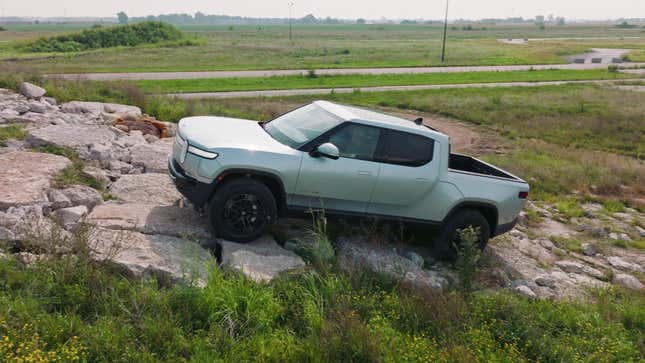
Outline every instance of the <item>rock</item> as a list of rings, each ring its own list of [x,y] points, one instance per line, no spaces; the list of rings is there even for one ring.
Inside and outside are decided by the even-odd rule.
[[[138,117],[142,115],[141,109],[135,106],[116,104],[109,103],[93,102],[71,101],[61,105],[61,109],[65,112],[70,113],[89,113],[98,115],[104,112],[108,113],[117,114],[123,117],[127,115],[133,115]]]
[[[19,89],[21,94],[26,97],[32,99],[39,98],[45,95],[47,91],[43,88],[28,82],[21,82],[19,85]]]
[[[611,256],[606,259],[610,265],[618,269],[640,273],[644,273],[645,269],[641,266],[637,264],[629,262],[617,256]]]
[[[150,134],[146,134],[145,133],[144,138],[147,142],[151,144],[156,142],[160,139],[154,135]]]
[[[596,227],[591,230],[592,237],[593,236],[599,238],[607,238],[609,235],[609,233],[607,229],[602,227]]]
[[[173,206],[165,206],[129,203],[124,204],[108,203],[94,208],[86,220],[104,229],[131,230],[147,234],[160,234],[192,239],[198,239],[203,241],[211,239],[207,224],[207,219],[192,209]]]
[[[152,144],[144,144],[136,145],[131,149],[132,163],[135,166],[143,167],[146,173],[165,173],[168,169],[168,156],[172,150],[172,139],[167,139],[171,141],[160,140]]]
[[[29,110],[30,112],[39,113],[43,114],[47,112],[48,109],[46,105],[42,103],[38,102],[30,102],[29,105]]]
[[[221,247],[221,267],[240,271],[249,278],[257,282],[264,281],[269,281],[276,277],[281,273],[305,267],[304,261],[298,255],[279,246],[271,236],[264,236],[259,239],[249,243],[242,244],[223,240],[217,241]]]
[[[172,205],[177,203],[182,198],[167,174],[149,173],[144,174],[132,175],[124,175],[110,186],[109,191],[111,194],[123,201],[134,203],[164,205]]]
[[[91,166],[85,166],[83,169],[83,174],[87,177],[88,177],[92,178],[96,180],[104,186],[106,186],[110,181],[105,171],[102,170],[102,169]]]
[[[627,288],[632,290],[639,291],[643,290],[644,286],[637,278],[631,275],[626,274],[622,273],[617,273],[613,275],[612,282],[615,284],[620,285]]]
[[[541,246],[549,250],[553,250],[557,248],[553,242],[547,239],[539,239],[538,241]]]
[[[118,173],[124,174],[128,174],[133,168],[132,164],[127,163],[117,160],[111,160],[108,166],[110,170],[120,172]]]
[[[526,227],[528,226],[528,216],[526,212],[522,211],[520,211],[518,215],[517,223],[519,226]]]
[[[15,236],[13,232],[7,228],[5,227],[0,226],[0,241],[5,241],[5,242],[9,241],[13,241],[15,238]]]
[[[576,225],[575,230],[578,232],[584,232],[590,230],[591,228],[588,224],[584,223],[579,223],[581,224]]]
[[[96,251],[93,258],[100,261],[106,261],[120,268],[131,275],[137,277],[155,277],[164,284],[170,284],[182,280],[194,282],[197,286],[205,286],[208,270],[216,267],[216,261],[211,254],[197,243],[174,237],[159,235],[148,235],[131,231],[119,231],[99,228],[96,232],[96,238],[91,242],[93,250]]]
[[[519,293],[519,294],[529,298],[533,299],[537,298],[537,296],[528,286],[524,285],[520,285],[516,287],[515,286],[514,290]]]
[[[25,252],[21,252],[14,254],[16,261],[26,266],[30,266],[44,259],[44,255],[38,255],[33,253]]]
[[[63,193],[57,189],[50,189],[47,191],[47,195],[50,205],[51,210],[55,210],[72,206],[71,200]]]
[[[645,237],[645,229],[639,226],[635,226],[635,230],[637,234],[641,237]]]
[[[61,156],[49,154],[19,151],[0,154],[0,203],[0,209],[5,209],[9,207],[14,206],[42,203],[47,202],[46,194],[46,190],[49,189],[51,180],[60,172],[72,163],[66,158]]]
[[[116,136],[110,129],[105,126],[62,124],[64,125],[53,125],[28,131],[26,140],[31,146],[36,147],[52,144],[71,148],[75,150],[80,154],[87,153],[88,146],[92,144],[104,144],[109,143],[115,140]]]
[[[394,251],[384,246],[369,242],[363,237],[340,237],[338,240],[338,259],[340,268],[350,273],[362,270],[368,270],[377,273],[385,274],[418,288],[427,289],[440,290],[448,286],[449,283],[446,277],[434,270],[425,270],[410,260],[399,255]]]
[[[29,112],[30,109],[28,104],[19,104],[15,106],[14,109],[19,115],[22,115],[28,112]]]
[[[113,158],[111,151],[111,145],[107,144],[99,143],[92,143],[88,145],[88,152],[87,157],[88,159],[98,161],[102,167],[108,167]]]
[[[50,105],[53,106],[57,106],[58,104],[56,99],[52,97],[43,97],[42,99]]]
[[[586,274],[595,278],[602,279],[606,276],[602,272],[594,268],[581,263],[574,261],[566,260],[556,261],[555,265],[557,266],[565,272],[570,273],[582,274]]]
[[[594,256],[597,254],[597,250],[594,245],[593,245],[589,243],[582,243],[581,246],[582,254],[586,255],[587,256]]]
[[[551,288],[555,288],[556,284],[556,282],[554,278],[549,274],[542,274],[535,278],[535,283],[540,286],[543,286]]]
[[[408,251],[404,253],[404,257],[410,260],[416,265],[420,267],[424,267],[424,261],[423,257],[416,253],[412,251]]]
[[[581,207],[585,216],[589,218],[593,218],[595,213],[601,210],[602,209],[602,205],[598,203],[586,203],[581,205]]]
[[[82,185],[75,185],[61,190],[61,192],[71,201],[74,206],[82,205],[86,206],[90,210],[103,202],[101,194],[96,190],[90,187]]]
[[[69,230],[73,228],[82,218],[86,216],[88,212],[88,208],[83,205],[79,205],[79,206],[60,209],[54,212],[53,216],[57,220],[63,225],[65,229]]]

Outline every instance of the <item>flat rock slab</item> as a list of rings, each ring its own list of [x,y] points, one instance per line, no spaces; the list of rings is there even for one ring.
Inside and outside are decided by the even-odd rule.
[[[62,124],[64,125],[54,125],[28,131],[26,142],[35,147],[43,146],[49,144],[71,148],[77,150],[86,147],[91,144],[108,144],[116,140],[116,134],[106,126]]]
[[[301,268],[305,266],[305,263],[298,255],[279,246],[271,236],[264,236],[250,243],[237,243],[224,240],[217,241],[221,247],[221,267],[241,271],[244,275],[253,280],[258,282],[271,280],[284,272]]]
[[[51,181],[55,175],[71,164],[70,160],[61,156],[49,154],[19,151],[5,153],[0,155],[0,209],[5,209],[14,206],[26,205],[47,202],[46,190],[49,189]]]
[[[131,275],[137,277],[154,277],[165,283],[174,283],[181,280],[193,282],[200,286],[205,285],[208,270],[217,266],[215,258],[197,243],[175,237],[159,235],[148,235],[131,231],[120,231],[105,229],[98,229],[92,243],[95,259],[108,262],[122,269]]]
[[[133,203],[160,205],[175,205],[181,198],[181,196],[175,187],[167,174],[155,173],[148,173],[144,174],[123,175],[115,182],[110,187],[108,192],[123,201]]]
[[[131,148],[132,165],[143,167],[146,173],[165,173],[168,169],[168,157],[172,150],[172,145],[173,139],[163,139],[151,144],[142,144],[136,145]]]
[[[64,112],[73,113],[88,113],[99,114],[103,112],[110,113],[114,113],[123,116],[128,115],[139,116],[143,115],[139,107],[127,105],[108,103],[94,102],[72,101],[61,104],[61,108]]]
[[[211,238],[207,226],[207,219],[192,209],[173,206],[166,206],[130,203],[122,204],[110,203],[95,207],[88,217],[87,221],[102,228],[120,230],[130,230],[148,234],[160,234],[191,239],[205,240]]]

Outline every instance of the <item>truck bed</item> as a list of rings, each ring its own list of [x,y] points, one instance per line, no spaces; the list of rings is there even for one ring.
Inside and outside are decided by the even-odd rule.
[[[464,172],[478,174],[483,176],[487,176],[508,179],[520,182],[524,181],[513,175],[473,157],[465,155],[451,153],[449,156],[449,168],[451,171]]]

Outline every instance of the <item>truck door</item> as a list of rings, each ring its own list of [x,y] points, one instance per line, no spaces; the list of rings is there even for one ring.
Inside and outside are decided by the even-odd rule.
[[[340,158],[335,160],[320,156],[314,157],[307,154],[303,155],[295,196],[291,202],[304,207],[320,208],[358,213],[364,213],[371,198],[379,173],[380,163],[374,161],[374,156],[379,140],[381,128],[354,123],[348,123],[320,143],[330,142],[339,149]]]
[[[380,171],[368,209],[368,213],[389,215],[398,213],[399,209],[423,200],[426,195],[431,191],[439,176],[439,158],[435,157],[435,149],[440,147],[433,139],[422,135],[394,130],[384,130],[382,134],[376,157],[381,162]],[[437,149],[436,154],[440,154]]]

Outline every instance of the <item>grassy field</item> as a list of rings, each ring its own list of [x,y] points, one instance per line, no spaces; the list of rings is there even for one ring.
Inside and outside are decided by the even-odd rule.
[[[350,75],[317,75],[313,73],[303,76],[283,76],[252,78],[187,79],[181,80],[142,80],[134,82],[143,90],[150,93],[171,93],[194,92],[286,89],[321,88],[362,87],[402,85],[451,84],[509,82],[527,82],[550,81],[622,79],[637,76],[598,69],[596,70],[548,70],[501,72],[430,73],[420,74]]]
[[[296,26],[294,41],[287,39],[288,27],[278,26],[196,26],[180,27],[183,31],[200,39],[200,46],[182,47],[163,46],[153,47],[117,48],[69,54],[34,54],[17,51],[16,45],[39,36],[70,32],[70,27],[63,27],[58,31],[49,25],[41,29],[37,26],[14,28],[8,25],[8,31],[0,32],[0,59],[20,58],[9,62],[21,64],[46,73],[64,72],[155,71],[314,68],[427,66],[440,65],[441,27],[416,25],[361,25]],[[561,63],[564,55],[576,54],[597,47],[645,49],[645,33],[640,29],[618,29],[608,25],[551,27],[541,30],[534,26],[489,26],[485,30],[467,31],[450,29],[446,65],[491,65]],[[499,43],[497,38],[545,38],[525,45],[514,45]],[[587,39],[571,39],[582,36]]]

